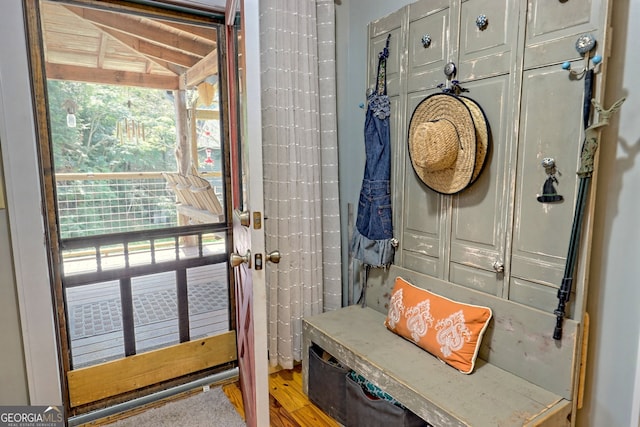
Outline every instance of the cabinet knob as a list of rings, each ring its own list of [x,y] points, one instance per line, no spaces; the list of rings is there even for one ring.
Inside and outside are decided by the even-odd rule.
[[[589,52],[595,47],[596,41],[595,37],[591,34],[584,34],[579,37],[576,41],[575,45],[576,51],[582,55],[584,55]]]
[[[424,48],[428,48],[431,44],[432,40],[431,36],[428,34],[426,34],[422,36],[421,41]]]
[[[486,15],[485,14],[481,14],[479,15],[478,15],[475,22],[478,29],[482,31],[483,30],[487,28],[488,24],[488,19]]]
[[[498,273],[503,273],[504,271],[504,266],[503,262],[499,261],[495,261],[493,264],[493,269]]]

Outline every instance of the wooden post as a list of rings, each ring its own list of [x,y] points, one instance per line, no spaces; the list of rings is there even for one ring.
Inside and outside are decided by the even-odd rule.
[[[188,141],[190,149],[191,161],[194,170],[194,174],[197,173],[199,166],[197,146],[197,113],[197,103],[193,103],[195,104],[189,109],[188,121],[189,127],[189,136]]]
[[[178,172],[183,175],[187,175],[189,171],[190,160],[191,152],[189,144],[190,139],[188,136],[189,130],[187,112],[185,90],[173,90],[176,116],[176,146],[175,153],[177,164]],[[190,218],[187,216],[178,213],[178,225],[189,225]],[[187,246],[191,246],[195,243],[187,238],[181,237],[180,244]]]
[[[190,158],[190,150],[188,140],[188,134],[189,130],[187,118],[187,110],[184,90],[173,90],[176,115],[176,133],[177,137],[176,142],[176,148],[175,153],[177,162],[178,172],[181,174],[185,175],[189,172]]]

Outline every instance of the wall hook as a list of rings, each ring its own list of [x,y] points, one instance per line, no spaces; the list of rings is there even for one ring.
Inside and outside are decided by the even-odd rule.
[[[570,75],[580,78],[585,75],[587,71],[591,69],[595,72],[597,72],[602,61],[602,55],[594,55],[591,59],[590,53],[595,47],[597,43],[595,37],[591,34],[585,34],[576,39],[575,49],[584,57],[585,64],[582,70],[578,71],[571,69],[571,63],[568,61],[563,62],[562,68],[570,72]],[[592,67],[590,68],[590,62],[592,63]]]
[[[444,93],[448,93],[458,95],[463,92],[468,92],[468,89],[461,87],[458,80],[453,80],[453,79],[457,73],[457,69],[455,63],[450,62],[445,65],[444,69],[444,73],[447,78],[445,82],[436,86],[441,89]]]

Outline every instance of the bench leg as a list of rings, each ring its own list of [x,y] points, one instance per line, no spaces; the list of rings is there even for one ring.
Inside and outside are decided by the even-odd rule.
[[[302,372],[303,390],[304,394],[308,396],[309,362],[309,350],[311,346],[311,339],[304,334],[303,336],[302,351]]]

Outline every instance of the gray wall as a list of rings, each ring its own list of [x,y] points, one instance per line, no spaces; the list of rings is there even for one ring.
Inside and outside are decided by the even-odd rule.
[[[640,167],[635,158],[640,149],[640,103],[637,77],[640,66],[640,53],[637,47],[637,31],[633,31],[640,19],[640,1],[614,0],[612,25],[614,46],[609,60],[606,92],[607,106],[625,94],[628,98],[620,113],[603,133],[600,156],[598,190],[591,261],[588,306],[591,323],[584,408],[578,412],[578,426],[638,426],[640,399],[640,373],[636,373],[640,356],[638,346],[640,331],[640,263],[637,259],[640,249],[640,196]],[[364,165],[364,144],[363,139],[364,111],[358,107],[365,97],[367,24],[412,2],[407,0],[343,0],[337,4],[338,88],[338,108],[341,208],[343,219],[343,246],[346,260],[347,204],[357,204]],[[343,277],[348,278],[346,262]]]
[[[639,373],[640,303],[640,288],[637,281],[640,276],[640,228],[638,222],[640,215],[640,167],[637,156],[640,150],[640,91],[638,87],[638,72],[640,65],[640,53],[638,49],[638,23],[640,19],[640,2],[633,0],[613,0],[613,45],[608,67],[606,98],[608,104],[623,96],[628,97],[618,117],[603,133],[600,148],[599,180],[590,275],[588,310],[591,316],[591,335],[588,356],[588,374],[585,407],[578,420],[589,426],[638,426],[640,398],[640,385],[636,379]]]
[[[16,284],[14,277],[13,258],[11,253],[8,218],[6,209],[1,207],[4,200],[0,200],[0,338],[2,342],[0,349],[0,405],[23,405],[28,403],[28,395],[26,375],[25,358],[23,349],[18,304]],[[3,187],[3,169],[0,161],[0,186]],[[0,199],[4,191],[0,188]],[[0,152],[3,145],[0,140]]]

